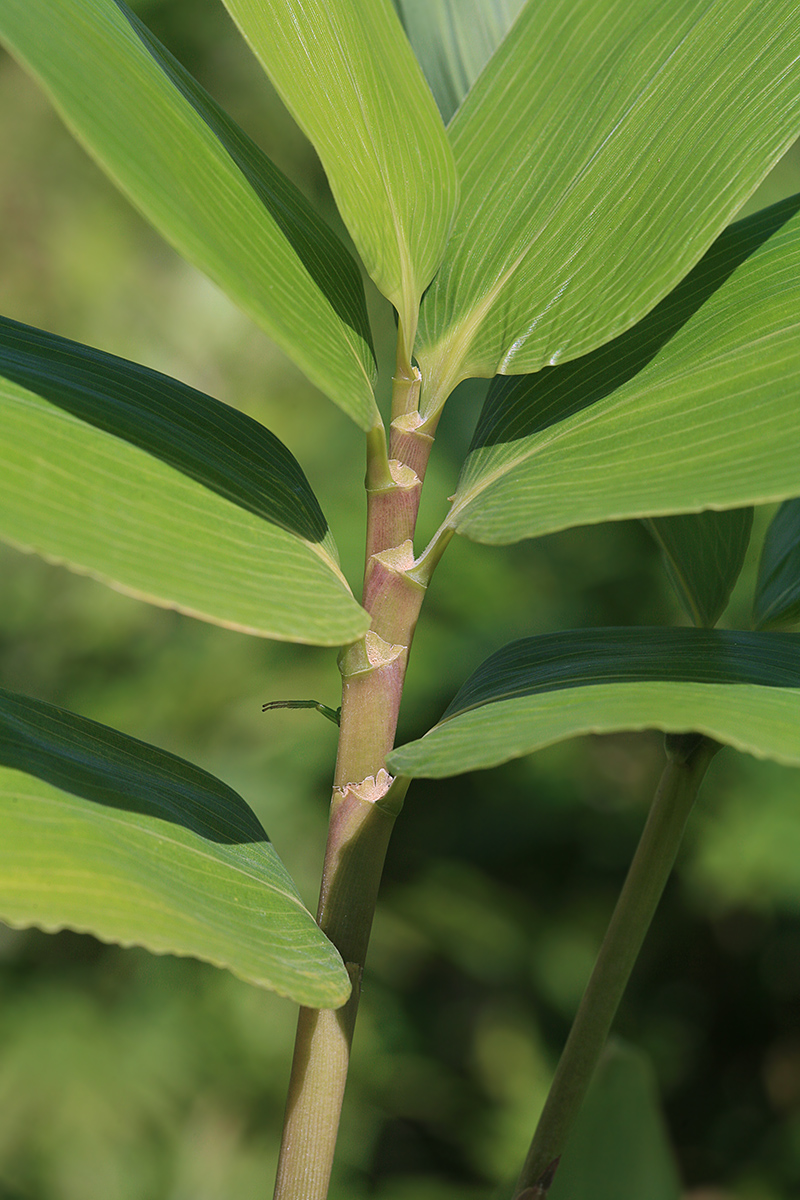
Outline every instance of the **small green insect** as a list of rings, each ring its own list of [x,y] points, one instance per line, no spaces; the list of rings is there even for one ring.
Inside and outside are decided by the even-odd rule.
[[[332,722],[339,726],[340,722],[341,707],[335,710],[318,702],[311,700],[288,700],[284,701],[274,701],[266,703],[262,707],[262,712],[272,709],[283,708],[297,709],[304,708],[308,708],[315,709]]]

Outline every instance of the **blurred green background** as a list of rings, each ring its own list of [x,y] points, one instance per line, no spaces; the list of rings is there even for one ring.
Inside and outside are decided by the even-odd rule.
[[[515,1175],[633,848],[662,762],[661,738],[641,734],[574,741],[494,771],[412,788],[390,850],[356,1038],[333,1200],[478,1200]],[[293,1006],[199,963],[106,946],[85,935],[0,929],[0,1200],[254,1200],[270,1194],[295,1020]],[[618,1019],[619,1032],[646,1050],[653,1061],[686,1185],[692,1200],[780,1200],[800,1192],[800,774],[725,751],[712,767],[680,861]],[[0,69],[0,312],[168,372],[263,420],[299,457],[331,523],[351,582],[360,575],[364,523],[362,435],[215,288],[175,256],[117,194],[60,125],[42,94],[7,57]],[[314,712],[260,712],[264,700],[306,696],[337,705],[335,653],[250,639],[152,608],[40,560],[0,547],[0,682],[147,739],[199,763],[238,789],[254,807],[313,909],[323,848],[336,731]],[[424,733],[473,667],[507,640],[537,632],[587,625],[684,623],[647,534],[637,522],[575,530],[503,550],[456,541],[438,570],[417,636],[400,733],[402,740]],[[155,31],[333,222],[338,221],[319,165],[216,3],[209,0],[141,0],[136,7]],[[422,516],[422,538],[441,517],[478,411],[484,385],[468,384],[446,410]],[[746,627],[760,538],[771,513],[758,512],[753,547],[724,624]],[[764,183],[748,212],[800,189],[800,155],[795,148]],[[390,366],[393,319],[370,292],[381,362]]]

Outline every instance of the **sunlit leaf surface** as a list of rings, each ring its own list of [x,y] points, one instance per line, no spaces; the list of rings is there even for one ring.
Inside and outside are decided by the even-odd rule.
[[[800,766],[800,640],[795,635],[644,627],[575,630],[521,640],[509,644],[485,661],[466,682],[438,724],[421,739],[395,750],[388,759],[392,772],[414,776],[441,777],[498,764],[578,734],[654,728],[674,732],[698,731],[745,752]]]
[[[406,331],[413,337],[420,295],[440,263],[456,202],[457,185],[452,153],[439,113],[390,0],[224,0],[228,8],[286,104],[318,152],[342,216],[372,278],[397,309]]]
[[[94,934],[104,940],[139,945],[156,952],[190,955],[229,969],[242,978],[308,1005],[335,1007],[347,998],[350,983],[340,957],[309,914],[255,815],[237,793],[206,772],[166,752],[54,706],[0,689],[0,917],[14,926],[36,925],[50,931],[65,927]]]
[[[66,564],[142,598],[224,625],[264,636],[329,645],[355,640],[367,627],[369,618],[356,602],[339,569],[335,547],[321,511],[302,470],[286,448],[258,422],[168,377],[106,354],[0,318],[0,538]]]
[[[538,0],[527,5],[454,118],[449,130],[461,179],[461,203],[443,264],[426,296],[421,313],[417,353],[424,380],[424,412],[435,412],[461,377],[525,373],[584,355],[639,321],[686,274],[800,132],[800,10],[794,0],[646,0]]]
[[[519,379],[497,380],[490,389],[447,523],[478,541],[509,542],[574,525],[614,519],[733,507],[779,500],[800,494],[800,422],[797,417],[800,359],[800,198],[794,197],[728,228],[686,279],[643,321],[613,342],[576,361]]]
[[[309,378],[366,430],[378,419],[372,389],[374,366],[361,278],[353,260],[296,189],[119,0],[5,0],[0,7],[0,38],[42,84],[69,126],[115,182],[170,243],[213,280],[294,359]]]

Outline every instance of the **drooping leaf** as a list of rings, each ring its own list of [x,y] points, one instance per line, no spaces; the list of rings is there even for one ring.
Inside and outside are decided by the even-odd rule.
[[[468,679],[440,720],[423,738],[394,750],[387,762],[396,775],[441,777],[495,765],[579,734],[655,728],[671,732],[699,732],[754,755],[800,766],[800,640],[793,635],[685,628],[607,628],[568,631],[515,641],[489,657]]]
[[[645,1200],[679,1200],[681,1189],[677,1170],[660,1107],[653,1073],[647,1058],[635,1048],[614,1038],[606,1048],[548,1194],[548,1200]]]
[[[800,618],[800,499],[793,499],[782,504],[767,530],[760,560],[753,615],[756,628],[768,628],[797,622]]]
[[[800,423],[797,418],[800,347],[798,316],[800,301],[800,197],[793,197],[728,228],[680,286],[640,323],[613,342],[576,361],[531,376],[495,382],[490,389],[446,524],[478,541],[506,543],[577,524],[767,502],[800,494]]]
[[[339,569],[335,546],[317,501],[301,469],[287,449],[257,421],[177,381],[137,365],[11,321],[0,319],[0,538],[69,565],[141,598],[223,625],[265,636],[332,646],[357,639],[368,627],[369,617],[357,604]]]
[[[743,508],[716,512],[712,510],[646,520],[645,524],[661,548],[666,572],[687,615],[699,627],[713,627],[727,606],[734,585],[740,574],[749,542],[753,523],[753,508]]]
[[[452,121],[449,129],[461,181],[461,201],[445,258],[422,306],[416,353],[424,380],[424,415],[437,411],[462,377],[525,373],[584,355],[639,321],[691,268],[800,132],[800,10],[793,0],[641,0],[538,0],[529,2]]]
[[[298,191],[153,36],[121,0],[5,0],[0,7],[0,38],[42,84],[70,128],[116,183],[171,244],[212,279],[297,362],[306,375],[366,430],[378,420],[372,389],[374,366],[362,284],[355,262]]]
[[[49,931],[67,927],[126,945],[138,944],[154,952],[194,956],[226,968],[242,978],[307,1005],[337,1007],[348,997],[349,980],[339,955],[314,922],[254,813],[238,794],[210,774],[169,753],[49,704],[0,689],[0,917],[14,926],[36,925]]]
[[[227,7],[286,104],[318,152],[342,216],[371,277],[398,312],[409,342],[413,341],[420,296],[439,265],[457,201],[457,178],[452,154],[439,113],[390,0],[224,0]]]
[[[407,33],[444,120],[448,122],[504,37],[523,6],[525,0],[396,0]]]

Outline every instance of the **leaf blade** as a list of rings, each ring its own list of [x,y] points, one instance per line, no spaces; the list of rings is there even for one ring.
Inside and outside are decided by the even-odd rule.
[[[0,37],[40,82],[73,132],[123,192],[175,248],[209,276],[297,363],[307,376],[366,431],[378,420],[372,387],[375,370],[362,285],[355,263],[297,190],[174,59],[121,0],[8,0],[0,12]]]
[[[753,611],[755,628],[766,629],[796,622],[800,617],[800,500],[785,501],[768,528],[760,559]]]
[[[524,639],[503,648],[477,668],[436,726],[421,739],[394,751],[388,759],[390,770],[399,774],[437,778],[495,765],[579,734],[655,728],[670,732],[700,732],[745,752],[800,766],[800,641],[792,635],[684,628],[578,630]]]
[[[521,10],[525,0],[403,0],[396,1],[411,43],[445,122],[449,121]]]
[[[318,152],[342,216],[372,279],[396,308],[410,348],[416,326],[418,300],[439,265],[457,200],[457,178],[452,153],[439,114],[390,0],[371,0],[367,6],[354,0],[225,0],[226,6],[291,112]]]
[[[317,927],[254,814],[234,791],[206,772],[166,752],[60,708],[0,689],[0,905],[4,920],[18,926],[34,924],[49,930],[66,927],[94,933],[104,940],[144,946],[154,952],[190,955],[229,969],[242,978],[308,1005],[337,1006],[349,995],[349,979],[337,953]]]
[[[719,511],[707,510],[697,513],[647,519],[644,523],[660,547],[666,572],[684,610],[696,626],[712,628],[726,608],[733,588],[740,574],[751,535],[754,512],[752,508]]]
[[[4,435],[0,443],[0,536],[15,545],[69,565],[139,597],[220,624],[265,636],[336,646],[362,635],[368,620],[344,581],[325,519],[299,465],[277,439],[254,420],[155,371],[0,318],[0,413]]]
[[[751,0],[714,0],[699,7],[691,0],[651,0],[633,7],[621,0],[549,0],[527,5],[449,127],[462,184],[461,203],[443,264],[423,302],[416,353],[427,386],[422,411],[429,418],[462,377],[523,373],[580,357],[636,323],[681,280],[800,131],[797,74],[800,16],[790,0],[765,5]],[[753,96],[753,106],[742,121],[740,96]]]
[[[800,361],[796,316],[800,292],[796,279],[800,258],[800,198],[793,197],[730,227],[677,289],[632,330],[583,358],[539,374],[493,383],[460,479],[448,524],[477,541],[508,542],[581,523],[742,506],[780,500],[800,493],[800,448],[794,396]]]
[[[551,1200],[593,1196],[591,1200],[637,1200],[644,1195],[653,1200],[679,1200],[681,1190],[677,1169],[668,1139],[651,1066],[645,1055],[634,1047],[613,1039],[606,1047],[549,1192]]]

